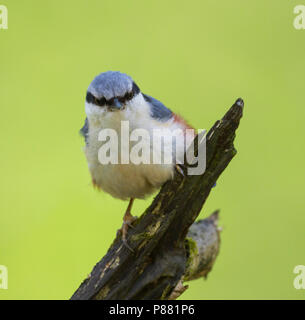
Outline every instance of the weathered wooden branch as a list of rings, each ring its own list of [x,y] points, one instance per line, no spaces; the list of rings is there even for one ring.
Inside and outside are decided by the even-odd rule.
[[[188,287],[183,284],[182,282],[196,279],[202,277],[206,278],[208,274],[211,270],[219,251],[220,239],[220,229],[217,225],[219,212],[217,211],[210,216],[210,217],[203,220],[200,220],[192,224],[188,232],[185,240],[185,244],[187,256],[187,260],[185,272],[173,291],[171,293],[168,299],[170,300],[174,300],[180,296]]]
[[[81,285],[70,299],[91,299],[95,300],[110,299],[176,299],[186,288],[182,282],[205,276],[211,270],[219,249],[219,232],[217,226],[218,213],[214,213],[211,217],[194,223],[214,184],[236,153],[233,143],[236,129],[242,116],[243,106],[243,99],[238,99],[221,120],[216,122],[206,136],[206,169],[203,175],[176,175],[174,179],[165,183],[151,205],[134,224],[134,228],[128,231],[128,242],[134,253],[124,246],[119,235],[115,239],[104,258],[97,263],[90,275]],[[195,143],[195,154],[196,150],[197,143]]]

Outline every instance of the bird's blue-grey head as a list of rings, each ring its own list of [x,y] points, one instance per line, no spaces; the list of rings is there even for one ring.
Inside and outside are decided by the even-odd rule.
[[[116,71],[109,71],[100,74],[92,81],[88,88],[87,93],[86,99],[87,103],[91,103],[100,107],[107,107],[111,110],[119,110],[123,109],[126,103],[132,99],[138,94],[140,93],[140,90],[131,77],[123,73]]]

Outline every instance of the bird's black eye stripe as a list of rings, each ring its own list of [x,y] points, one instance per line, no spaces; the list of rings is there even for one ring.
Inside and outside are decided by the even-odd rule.
[[[99,106],[105,106],[106,102],[105,98],[101,97],[103,98],[98,99],[89,92],[87,92],[86,99],[87,103],[91,103]]]
[[[89,103],[94,104],[99,106],[112,105],[113,101],[113,99],[107,100],[103,97],[99,99],[98,99],[93,95],[89,92],[87,92],[86,97],[86,102]],[[118,97],[118,98],[121,103],[125,103],[125,102],[130,100],[136,95],[140,92],[140,90],[138,86],[137,86],[135,82],[133,82],[132,90],[131,92],[127,92],[123,97]]]
[[[133,84],[132,91],[133,95],[134,95],[138,94],[140,91],[140,90],[136,83],[134,81]]]
[[[95,102],[95,97],[89,92],[87,92],[86,98],[86,102],[89,103],[90,103],[94,104]]]
[[[123,98],[124,102],[125,101],[131,100],[134,96],[133,92],[127,92]]]
[[[103,98],[97,99],[96,100],[96,104],[100,106],[105,106],[106,104],[106,99],[102,97]]]
[[[139,87],[133,82],[132,90],[131,92],[127,92],[123,97],[120,97],[118,98],[121,103],[125,103],[125,102],[130,100],[134,98],[134,96],[138,94],[140,91]]]

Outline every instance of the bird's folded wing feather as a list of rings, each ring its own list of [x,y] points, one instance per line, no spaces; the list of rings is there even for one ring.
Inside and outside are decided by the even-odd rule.
[[[88,143],[88,139],[89,125],[87,117],[85,120],[84,126],[80,129],[79,133],[84,137],[86,144]]]
[[[161,121],[166,121],[170,119],[173,115],[173,112],[169,109],[162,103],[156,99],[152,97],[145,94],[143,94],[143,96],[146,101],[150,106],[151,112],[151,116],[155,119]]]

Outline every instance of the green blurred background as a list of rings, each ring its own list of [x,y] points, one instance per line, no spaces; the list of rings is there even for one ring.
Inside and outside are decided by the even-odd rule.
[[[91,1],[28,0],[12,1],[2,0],[9,10],[9,30],[0,30],[0,64],[1,146],[0,169],[1,184],[0,219],[0,264],[8,266],[9,277],[8,290],[0,290],[0,299],[68,299],[94,265],[106,252],[120,226],[127,203],[110,197],[93,189],[82,148],[83,142],[78,132],[85,118],[84,107],[85,92],[93,77],[102,71],[117,70],[130,74],[145,93],[155,96],[176,112],[182,115],[197,128],[208,128],[225,113],[239,95],[245,100],[244,116],[236,138],[237,155],[218,181],[199,218],[207,217],[214,209],[221,208],[222,241],[220,254],[207,281],[201,280],[190,282],[190,287],[182,297],[186,299],[304,299],[305,291],[293,288],[294,266],[305,263],[304,165],[305,53],[305,30],[296,30],[293,26],[293,7],[305,1],[252,0],[151,1]],[[138,215],[151,203],[151,198],[146,201],[136,201],[133,212]]]

